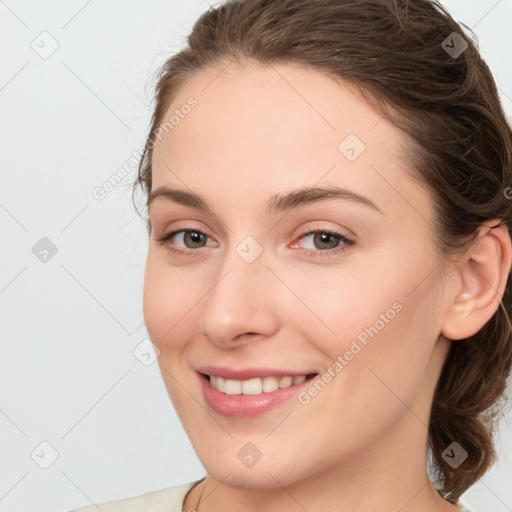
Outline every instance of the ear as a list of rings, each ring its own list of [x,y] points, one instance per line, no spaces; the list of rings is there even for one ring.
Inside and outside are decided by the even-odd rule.
[[[498,308],[506,286],[508,276],[511,270],[512,244],[506,225],[497,220],[492,220],[479,228],[477,237],[457,263],[456,272],[458,279],[454,280],[455,286],[443,324],[441,334],[452,341],[470,337],[478,332],[489,320],[494,314]]]

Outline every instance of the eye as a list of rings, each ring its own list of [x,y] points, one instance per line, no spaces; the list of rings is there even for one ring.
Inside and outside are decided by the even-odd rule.
[[[339,253],[348,249],[348,247],[354,244],[354,241],[342,234],[336,231],[328,229],[319,229],[312,231],[308,231],[300,236],[300,240],[310,238],[310,242],[312,242],[314,247],[319,247],[320,250],[306,251],[306,256],[316,257],[320,256],[321,257]]]
[[[194,252],[200,252],[196,250],[205,246],[201,244],[210,237],[200,231],[195,229],[193,230],[178,229],[169,232],[156,239],[157,242],[163,245],[180,235],[182,240],[186,244],[186,248],[190,249]],[[191,251],[176,249],[173,244],[170,244],[169,251],[174,254],[185,254]]]

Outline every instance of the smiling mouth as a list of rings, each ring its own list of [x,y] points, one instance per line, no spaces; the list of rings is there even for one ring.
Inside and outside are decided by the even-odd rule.
[[[227,395],[255,395],[265,393],[271,393],[279,389],[283,389],[295,386],[300,384],[315,377],[319,373],[313,373],[304,375],[286,376],[274,377],[270,376],[262,378],[253,378],[245,380],[226,379],[219,376],[212,376],[201,373],[200,375],[208,381],[211,387]]]

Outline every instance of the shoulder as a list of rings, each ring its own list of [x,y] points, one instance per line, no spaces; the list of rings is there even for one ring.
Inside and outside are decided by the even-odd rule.
[[[139,512],[143,510],[146,512],[181,512],[183,501],[188,491],[204,479],[178,485],[145,493],[140,495],[126,498],[88,505],[68,512],[97,512],[99,508],[103,512]]]

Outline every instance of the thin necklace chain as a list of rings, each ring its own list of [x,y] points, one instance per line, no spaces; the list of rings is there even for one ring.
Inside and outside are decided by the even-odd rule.
[[[204,484],[199,497],[198,502],[195,508],[189,510],[188,512],[199,512],[199,505],[201,501],[205,488],[206,484],[206,478],[204,481]]]

